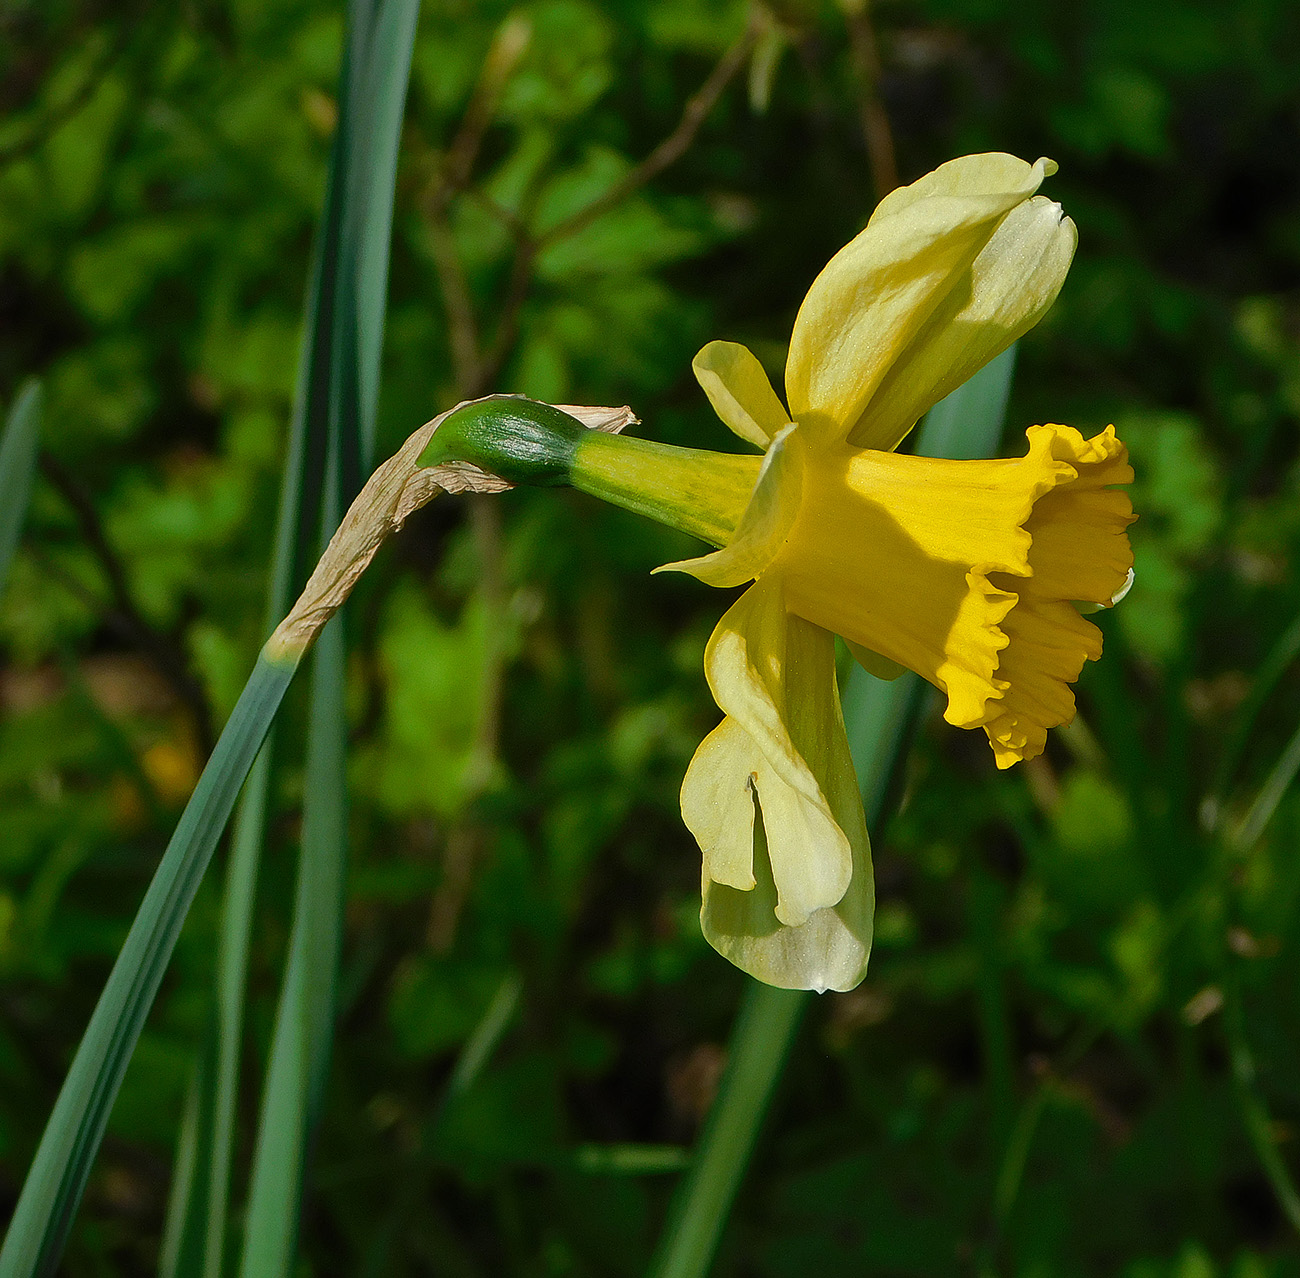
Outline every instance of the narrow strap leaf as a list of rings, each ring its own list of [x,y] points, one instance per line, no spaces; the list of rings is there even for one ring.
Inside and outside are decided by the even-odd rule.
[[[0,1256],[0,1278],[26,1278],[53,1274],[135,1044],[155,996],[191,903],[243,783],[296,668],[296,663],[260,658],[202,774],[151,883],[83,1037],[27,1177]]]
[[[345,651],[343,617],[336,618],[320,635],[313,658],[300,863],[289,954],[279,1003],[253,1161],[241,1273],[259,1278],[288,1273],[292,1269],[308,1142],[318,1115],[329,1063],[342,928],[344,875],[347,853]],[[308,419],[327,422],[327,446],[321,503],[320,543],[323,548],[372,461],[397,151],[413,46],[418,0],[357,0],[349,6],[350,32],[340,94],[343,109],[333,159],[339,230],[330,271],[335,289],[309,320],[328,339],[328,364],[311,384],[329,388],[325,400],[313,399],[307,405]]]
[[[43,404],[42,384],[30,378],[22,387],[12,406],[0,438],[0,529],[0,592],[2,592],[13,556],[16,551],[25,519],[37,460]]]

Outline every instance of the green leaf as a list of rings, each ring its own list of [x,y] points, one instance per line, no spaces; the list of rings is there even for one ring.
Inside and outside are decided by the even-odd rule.
[[[316,645],[309,718],[303,829],[293,927],[266,1082],[251,1184],[241,1274],[254,1278],[290,1272],[292,1266],[307,1139],[317,1115],[327,1071],[332,1034],[343,906],[343,882],[346,845],[346,720],[344,693],[346,650],[341,618],[336,618],[322,633]]]
[[[383,0],[376,9],[362,2],[351,6],[349,40],[342,75],[342,117],[335,143],[327,233],[322,239],[325,286],[317,293],[308,319],[315,338],[306,412],[308,421],[328,428],[320,522],[320,549],[334,531],[371,461],[386,292],[396,159],[418,9],[417,0]],[[319,1110],[330,1055],[341,936],[347,839],[347,794],[344,618],[338,617],[322,632],[314,655],[306,763],[302,845],[290,949],[278,1009],[254,1157],[241,1273],[254,1278],[290,1272],[293,1263],[307,1144]]]
[[[397,151],[419,0],[387,0],[375,14],[369,5],[354,6],[339,90],[345,110],[336,135],[306,306],[306,333],[283,481],[268,600],[268,629],[285,613],[310,564],[309,549],[323,544],[336,526],[345,500],[371,462],[386,293]],[[330,897],[333,882],[341,883],[344,858],[342,660],[338,622],[323,637],[313,666],[312,719],[304,813],[304,854],[298,906],[263,1118],[273,1110],[273,1137],[287,1146],[276,1151],[259,1142],[253,1179],[256,1211],[246,1235],[250,1255],[278,1254],[289,1264],[310,1105],[287,1084],[284,1070],[303,1057],[303,972],[324,959],[327,979],[313,985],[321,994],[311,1016],[317,1079],[324,1078],[341,912],[341,887]],[[178,1240],[165,1258],[178,1265],[166,1273],[219,1278],[223,1268],[249,946],[267,813],[272,748],[269,742],[254,765],[237,820],[228,867],[217,962],[215,1009],[210,1041],[202,1048],[196,1138],[206,1166],[169,1205],[168,1237]],[[324,896],[303,895],[312,880],[326,885]]]
[[[10,411],[0,439],[0,493],[5,494],[0,509],[0,593],[4,586],[10,564],[18,545],[27,510],[37,460],[43,403],[43,388],[37,380],[29,379],[22,387]]]
[[[297,664],[260,657],[172,837],[91,1018],[26,1179],[0,1257],[0,1278],[26,1278],[54,1273],[115,1098],[189,908],[242,785],[296,669]]]

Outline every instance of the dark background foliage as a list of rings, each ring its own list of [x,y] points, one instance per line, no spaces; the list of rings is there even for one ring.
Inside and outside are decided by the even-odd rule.
[[[465,393],[496,388],[556,401],[633,404],[652,438],[730,448],[688,372],[692,353],[712,336],[746,341],[778,372],[794,310],[817,270],[864,223],[891,162],[904,182],[957,154],[996,148],[1061,163],[1047,189],[1079,223],[1080,252],[1058,305],[1021,347],[1006,447],[1037,420],[1120,428],[1136,464],[1138,585],[1105,626],[1107,657],[1081,680],[1081,718],[1035,763],[998,775],[984,741],[926,716],[893,817],[874,832],[880,900],[876,953],[862,988],[814,1002],[723,1247],[719,1273],[1258,1275],[1300,1273],[1284,1200],[1300,1122],[1300,802],[1285,792],[1260,838],[1241,825],[1268,781],[1290,782],[1286,747],[1300,715],[1297,419],[1300,414],[1300,10],[1288,0],[881,1],[776,4],[754,51],[673,163],[561,238],[543,236],[654,152],[747,21],[739,3],[428,0],[422,15],[400,159],[380,451]],[[689,1145],[713,1091],[741,980],[697,935],[698,854],[677,815],[676,788],[695,744],[717,718],[701,674],[702,648],[725,600],[693,581],[645,574],[689,548],[684,538],[574,494],[545,491],[434,504],[389,548],[362,587],[352,621],[352,853],[338,1047],[302,1225],[304,1273],[634,1274],[644,1270],[673,1177],[642,1172],[648,1147]],[[45,450],[25,542],[0,609],[0,1215],[15,1196],[69,1058],[181,804],[254,659],[314,226],[319,218],[343,28],[342,7],[298,0],[194,0],[182,5],[9,0],[0,9],[0,400],[33,371],[48,381]],[[65,1265],[72,1275],[148,1273],[155,1262],[178,1114],[207,1009],[219,892],[205,885],[121,1096]],[[248,1152],[289,920],[300,774],[291,726],[255,934],[240,1159]],[[442,1103],[453,1060],[496,994],[518,981],[519,1005],[486,1071],[453,1105]],[[493,95],[475,91],[494,33],[514,12],[531,37]]]

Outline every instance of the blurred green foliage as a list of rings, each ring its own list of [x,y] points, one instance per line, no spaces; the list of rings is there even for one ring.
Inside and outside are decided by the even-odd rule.
[[[674,162],[579,226],[564,222],[636,174],[748,21],[742,3],[430,0],[421,18],[401,158],[380,424],[381,454],[462,394],[507,389],[554,401],[632,404],[656,439],[729,447],[688,373],[691,354],[712,336],[746,341],[776,370],[794,311],[820,265],[862,225],[874,202],[863,103],[884,105],[904,182],[957,153],[996,148],[1061,162],[1049,189],[1079,223],[1081,250],[1058,306],[1022,346],[1010,422],[1116,423],[1135,457],[1137,585],[1105,626],[1108,655],[1081,681],[1081,717],[1036,763],[997,775],[984,742],[929,718],[913,749],[899,814],[874,833],[881,908],[872,974],[857,992],[816,1001],[718,1264],[730,1274],[1122,1273],[1129,1278],[1261,1278],[1299,1273],[1297,1238],[1246,1118],[1254,1105],[1285,1166],[1300,1167],[1300,800],[1286,792],[1257,843],[1235,835],[1300,718],[1292,623],[1300,613],[1300,80],[1300,11],[1288,0],[1078,0],[1066,6],[962,0],[773,4],[756,48]],[[570,493],[516,491],[494,502],[439,501],[415,519],[361,586],[353,631],[353,839],[338,1049],[301,1232],[305,1273],[638,1274],[645,1267],[671,1183],[631,1146],[689,1143],[711,1094],[741,981],[697,935],[698,855],[675,808],[685,762],[715,717],[699,664],[722,600],[694,582],[645,575],[689,550],[684,538]],[[296,0],[196,0],[181,6],[11,0],[0,12],[0,392],[7,407],[28,373],[46,378],[45,450],[25,536],[0,605],[0,1215],[16,1193],[72,1050],[198,766],[252,666],[344,27],[341,7]],[[152,1273],[183,1092],[208,1009],[218,892],[206,884],[125,1086],[65,1266],[71,1275]],[[255,937],[242,1149],[247,1153],[288,928],[300,783],[291,725]],[[448,1091],[454,1059],[511,977],[523,993],[496,1052],[470,1088]]]

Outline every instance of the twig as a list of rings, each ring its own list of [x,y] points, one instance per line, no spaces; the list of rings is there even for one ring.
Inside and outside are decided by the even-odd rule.
[[[202,686],[191,672],[184,655],[171,640],[148,622],[135,602],[121,561],[109,541],[93,503],[83,487],[52,455],[42,452],[40,459],[41,471],[62,496],[76,517],[83,539],[99,564],[109,588],[113,606],[104,611],[104,619],[150,659],[190,714],[201,754],[211,753],[213,739],[210,709]]]
[[[855,73],[859,84],[861,126],[868,153],[877,199],[882,199],[899,185],[895,148],[889,120],[880,95],[881,67],[878,46],[870,14],[870,0],[859,0],[855,5],[846,5],[846,18]]]
[[[523,307],[531,287],[533,271],[540,245],[538,241],[530,236],[517,238],[515,252],[505,296],[499,310],[499,319],[493,342],[479,365],[479,376],[485,385],[498,377],[518,339]]]
[[[0,150],[0,168],[33,152],[64,124],[74,117],[89,101],[102,82],[106,73],[124,49],[134,25],[124,22],[115,37],[109,41],[100,57],[71,94],[61,103],[51,108],[43,119],[34,124],[26,136]]]
[[[607,191],[584,207],[538,236],[538,247],[544,248],[583,229],[675,163],[685,154],[726,87],[744,64],[759,33],[758,22],[751,21],[741,36],[724,54],[700,89],[686,104],[677,128],[642,161]]]
[[[534,235],[521,228],[516,232],[516,251],[495,337],[479,368],[483,381],[473,392],[478,394],[497,377],[518,337],[522,308],[531,286],[533,268],[539,254],[547,247],[578,233],[678,161],[685,154],[729,83],[741,69],[760,31],[760,23],[753,18],[737,41],[729,47],[699,90],[687,101],[676,128],[645,158],[603,194],[547,230]]]
[[[455,247],[453,235],[443,213],[430,214],[429,223],[430,240],[447,322],[458,398],[475,398],[479,384],[480,344],[476,318],[469,284]]]
[[[529,238],[525,221],[511,209],[503,205],[479,187],[466,187],[463,193],[500,222],[514,239]]]
[[[508,81],[532,36],[529,21],[517,16],[506,21],[498,31],[489,50],[457,133],[425,192],[424,204],[430,230],[434,260],[447,316],[459,399],[477,398],[486,379],[480,373],[480,342],[469,282],[456,250],[447,214],[453,198],[466,187],[486,133]]]
[[[507,604],[502,568],[504,554],[499,504],[489,496],[478,494],[471,497],[471,521],[480,563],[479,586],[485,607],[493,623],[485,639],[483,686],[481,692],[482,713],[473,743],[470,762],[466,770],[469,785],[476,792],[485,789],[491,780],[500,744],[500,728],[505,660],[504,628]]]
[[[531,24],[526,18],[517,15],[504,22],[493,39],[457,134],[445,156],[430,196],[431,211],[444,210],[454,196],[467,185],[487,129],[496,113],[505,87],[531,39]]]

